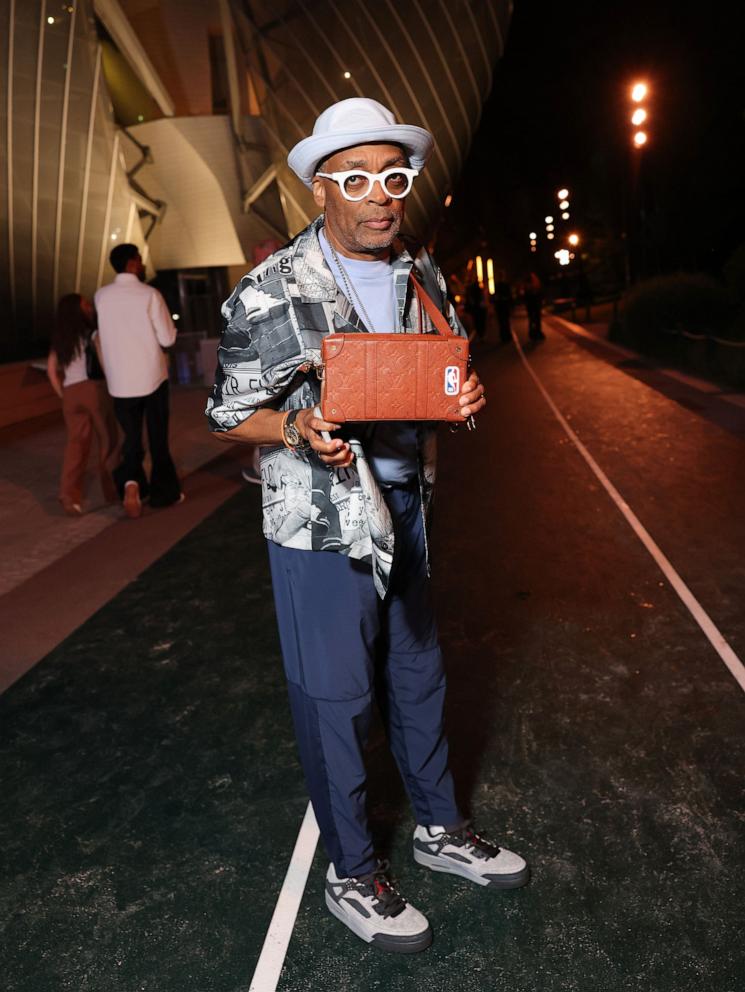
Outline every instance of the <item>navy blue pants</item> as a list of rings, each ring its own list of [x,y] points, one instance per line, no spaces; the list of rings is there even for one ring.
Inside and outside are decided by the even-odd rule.
[[[385,602],[377,597],[370,567],[334,552],[294,550],[268,542],[277,617],[292,710],[302,765],[323,842],[339,877],[360,876],[374,869],[376,862],[366,814],[366,775],[363,753],[370,728],[376,671],[384,688],[379,704],[391,747],[420,825],[455,827],[463,822],[455,801],[443,728],[445,680],[427,575],[419,493],[393,489],[385,493],[394,520],[396,546],[391,583]]]

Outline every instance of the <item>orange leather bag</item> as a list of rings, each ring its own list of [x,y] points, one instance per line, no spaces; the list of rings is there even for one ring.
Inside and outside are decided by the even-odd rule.
[[[418,420],[464,422],[457,399],[468,376],[469,343],[466,339],[454,334],[444,317],[420,284],[411,278],[419,302],[431,319],[439,334],[369,333],[333,333],[323,338],[321,356],[323,364],[321,410],[324,419],[337,423],[352,421]]]

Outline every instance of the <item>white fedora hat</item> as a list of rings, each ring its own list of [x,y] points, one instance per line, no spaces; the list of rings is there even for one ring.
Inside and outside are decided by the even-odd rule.
[[[312,188],[312,179],[315,174],[318,164],[334,153],[348,147],[376,142],[383,142],[401,145],[406,150],[412,167],[419,170],[425,165],[433,149],[434,139],[428,131],[418,126],[397,124],[392,112],[375,100],[364,98],[349,98],[331,105],[316,119],[312,136],[305,138],[295,145],[288,155],[288,165],[308,188]]]

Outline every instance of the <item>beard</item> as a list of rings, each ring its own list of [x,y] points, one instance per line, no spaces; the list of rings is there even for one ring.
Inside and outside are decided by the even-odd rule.
[[[381,205],[366,204],[360,209],[348,209],[345,204],[341,209],[334,203],[327,203],[324,219],[327,235],[330,230],[338,248],[344,253],[372,258],[388,257],[391,246],[399,234],[404,217],[403,205],[395,202]],[[377,229],[367,226],[372,221],[387,222],[388,227]]]
[[[387,230],[377,232],[360,225],[357,231],[358,242],[362,251],[366,251],[372,253],[390,248],[391,245],[398,236],[401,225],[401,218],[394,218],[390,226]]]

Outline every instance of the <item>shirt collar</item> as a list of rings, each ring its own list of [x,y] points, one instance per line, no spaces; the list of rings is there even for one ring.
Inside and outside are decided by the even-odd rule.
[[[136,274],[127,272],[123,272],[121,273],[117,273],[114,281],[118,283],[125,283],[130,282],[133,280],[138,283],[140,282],[139,278]]]

